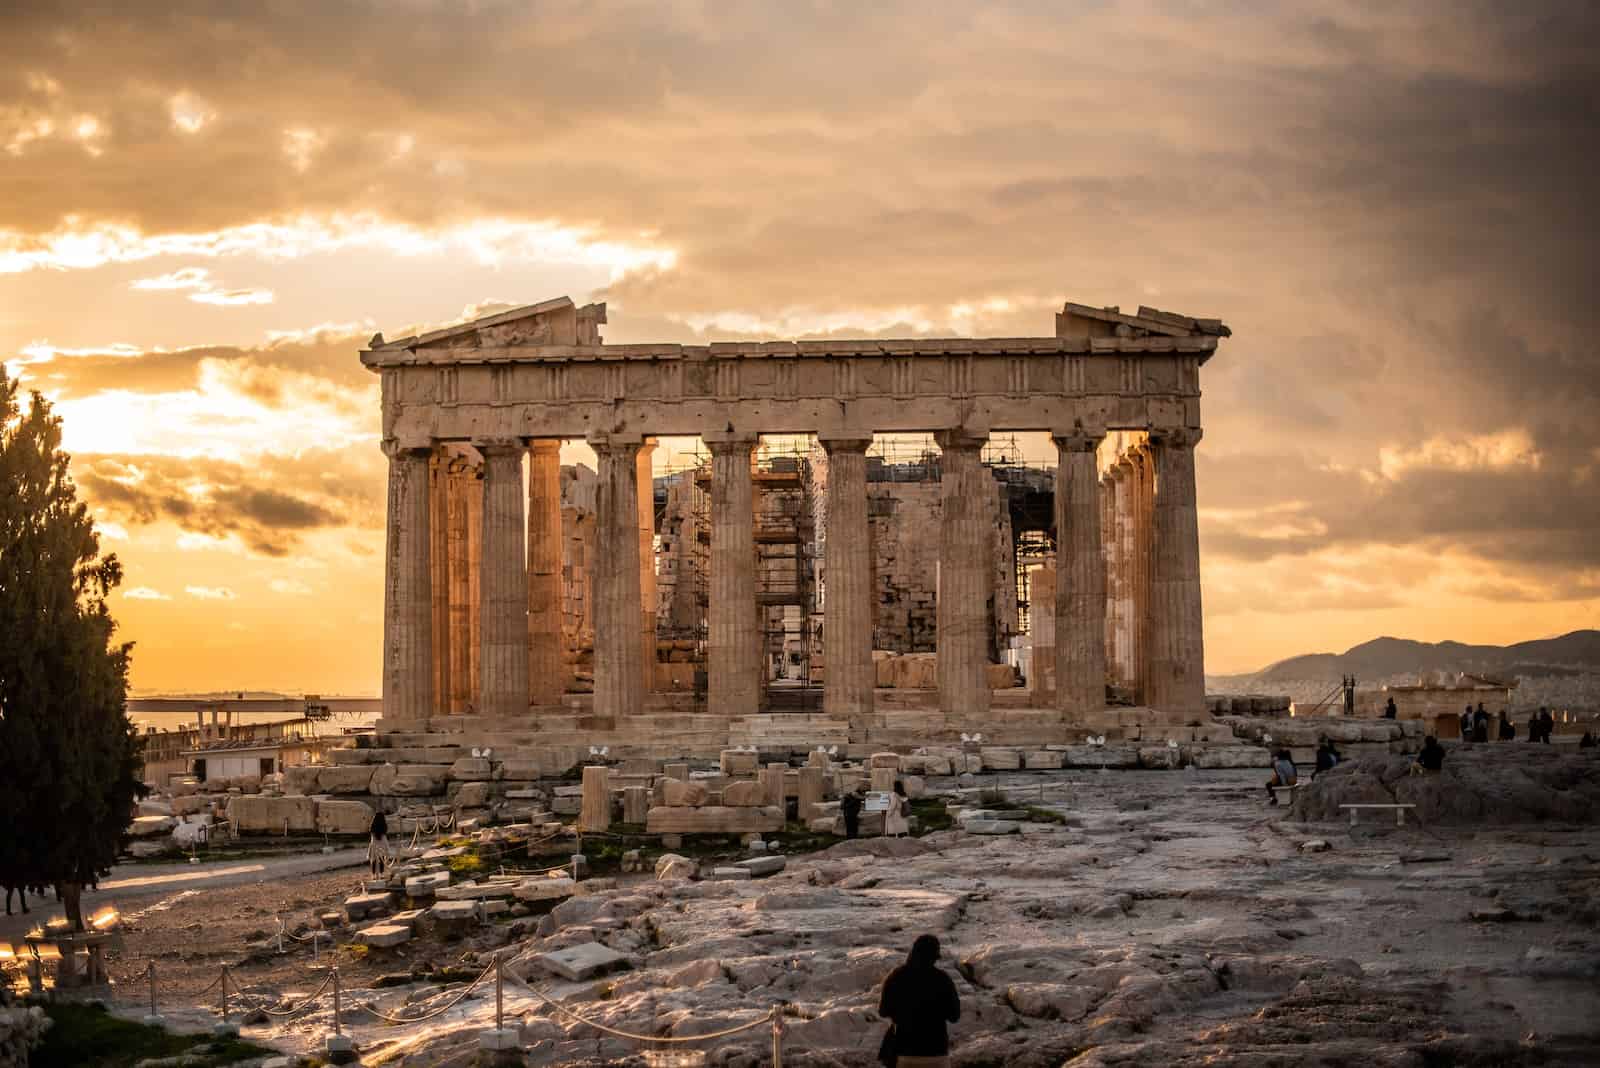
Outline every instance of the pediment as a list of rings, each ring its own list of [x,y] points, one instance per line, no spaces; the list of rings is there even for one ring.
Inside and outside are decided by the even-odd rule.
[[[605,303],[591,304],[579,309],[569,297],[564,296],[512,309],[414,336],[386,342],[379,337],[373,339],[372,349],[441,350],[466,350],[486,348],[592,345],[602,344],[598,327],[606,322]]]

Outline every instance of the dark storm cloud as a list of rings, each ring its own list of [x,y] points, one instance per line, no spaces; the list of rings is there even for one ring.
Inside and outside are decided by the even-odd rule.
[[[313,450],[296,457],[269,457],[247,464],[213,459],[139,455],[135,456],[83,455],[74,457],[73,474],[84,496],[98,516],[145,524],[166,520],[187,531],[221,539],[236,534],[253,553],[273,557],[287,556],[304,534],[321,529],[349,526],[370,527],[381,523],[382,501],[372,487],[380,482],[364,450]]]

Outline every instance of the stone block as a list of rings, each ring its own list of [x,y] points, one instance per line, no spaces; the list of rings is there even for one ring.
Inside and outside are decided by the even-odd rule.
[[[709,789],[701,783],[685,781],[667,777],[663,783],[663,801],[666,806],[673,807],[687,806],[691,807],[702,806],[706,804]]]
[[[1196,768],[1207,769],[1250,768],[1265,768],[1271,765],[1271,751],[1264,747],[1242,746],[1195,746],[1189,752],[1189,760]]]
[[[492,788],[491,783],[484,781],[471,781],[463,784],[455,796],[454,803],[458,809],[481,808],[488,804]]]
[[[894,783],[898,776],[897,768],[887,767],[874,767],[870,769],[869,789],[875,792],[887,792],[892,791]]]
[[[753,780],[730,782],[722,791],[722,804],[731,807],[758,807],[768,804],[766,787],[761,783]]]
[[[368,791],[377,796],[416,797],[437,795],[444,792],[445,785],[450,776],[451,765],[437,764],[413,764],[399,765],[386,764],[374,769]]]
[[[647,788],[639,786],[631,786],[623,789],[623,821],[630,824],[641,824],[645,822],[650,802],[650,792]]]
[[[489,758],[467,756],[456,759],[449,769],[449,779],[462,782],[487,781],[493,779],[493,767]]]
[[[319,781],[320,772],[326,769],[313,765],[287,767],[283,773],[282,787],[286,795],[306,796],[320,792]]]
[[[174,798],[172,803],[173,815],[179,817],[208,813],[214,800],[211,795],[198,794]]]
[[[444,870],[410,877],[405,880],[404,887],[407,894],[412,897],[431,897],[439,888],[450,886],[450,874]]]
[[[726,749],[720,752],[720,767],[722,775],[730,777],[754,775],[757,771],[759,754],[755,751]]]
[[[577,826],[580,831],[591,832],[603,832],[609,828],[611,821],[610,769],[603,765],[584,766],[582,776],[580,812]]]
[[[1021,832],[1021,825],[1018,821],[995,819],[973,819],[963,822],[962,827],[969,833],[983,835],[1007,835]]]
[[[582,797],[570,796],[561,796],[551,799],[551,811],[558,815],[567,815],[576,816],[581,813],[582,805]]]
[[[710,833],[737,834],[753,831],[764,832],[781,830],[784,822],[782,811],[775,807],[754,808],[750,807],[704,806],[696,808],[677,806],[652,807],[647,814],[646,828],[649,833],[658,834]]]
[[[370,792],[370,786],[376,767],[372,765],[336,765],[318,769],[317,792],[336,795],[363,794]]]
[[[479,901],[480,911],[483,918],[487,919],[509,913],[511,909],[511,902],[504,898],[495,898]]]
[[[388,918],[386,922],[392,924],[406,926],[414,931],[427,910],[421,909],[412,909],[396,913]]]
[[[867,764],[868,768],[884,768],[899,769],[901,765],[901,758],[899,754],[891,751],[872,753],[868,759]]]
[[[168,837],[177,825],[177,821],[172,815],[142,815],[135,818],[130,824],[128,833],[134,837],[142,838],[147,837]]]
[[[227,810],[228,818],[240,833],[274,832],[282,834],[286,828],[290,832],[308,833],[316,830],[315,812],[316,804],[310,797],[273,797],[240,794],[230,798]]]
[[[1012,748],[984,747],[979,752],[982,764],[982,770],[993,771],[1019,770],[1022,766],[1022,755],[1020,750]]]
[[[1064,749],[1065,766],[1072,768],[1134,768],[1138,766],[1138,748],[1131,746],[1103,746],[1075,745]]]
[[[1002,664],[986,664],[985,668],[986,682],[989,689],[1009,689],[1016,687],[1016,675],[1014,670],[1010,665]]]
[[[687,858],[674,853],[667,853],[657,858],[654,869],[656,880],[661,881],[672,881],[692,878],[696,871],[694,863]]]
[[[526,902],[559,901],[574,895],[577,883],[570,878],[551,878],[547,877],[527,880],[515,886],[514,895],[518,900]]]
[[[413,937],[411,929],[404,925],[387,923],[374,925],[356,932],[355,938],[357,942],[373,948],[388,948],[407,942]]]
[[[749,871],[752,877],[764,877],[779,873],[786,868],[785,857],[772,855],[754,857],[736,862],[734,866],[743,868]]]
[[[627,963],[626,956],[596,942],[588,942],[542,954],[534,959],[545,969],[558,977],[576,982],[588,980]]]
[[[1064,766],[1065,756],[1062,752],[1049,750],[1030,750],[1024,755],[1023,759],[1025,766],[1028,770],[1059,769]]]
[[[368,832],[374,815],[373,810],[364,802],[352,800],[323,800],[315,803],[315,823],[317,831],[326,834],[360,835]]]
[[[452,923],[474,923],[480,918],[479,902],[475,901],[438,901],[428,911],[428,917],[437,922]]]

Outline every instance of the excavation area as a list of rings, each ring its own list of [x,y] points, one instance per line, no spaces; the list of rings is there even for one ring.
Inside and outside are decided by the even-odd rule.
[[[364,944],[345,925],[313,952],[305,935],[363,881],[355,870],[304,877],[291,888],[227,887],[136,910],[112,972],[130,1012],[137,1011],[138,975],[151,957],[191,989],[226,962],[248,1005],[288,1010],[322,983],[330,959],[341,964],[342,1024],[366,1064],[481,1064],[483,1032],[494,1027],[496,961],[504,1022],[529,1064],[642,1064],[652,1041],[744,1030],[679,1047],[704,1050],[709,1065],[769,1064],[775,1006],[782,1018],[785,1065],[873,1065],[886,1023],[877,1016],[879,986],[921,933],[937,935],[963,1007],[951,1034],[955,1065],[1583,1064],[1600,1044],[1600,838],[1592,792],[1600,767],[1589,755],[1453,749],[1446,766],[1479,797],[1497,774],[1518,787],[1589,799],[1562,821],[1516,822],[1500,812],[1447,823],[1392,809],[1326,810],[1341,789],[1369,804],[1402,804],[1406,782],[1381,786],[1393,757],[1362,758],[1268,805],[1264,770],[1062,771],[929,779],[917,822],[935,825],[940,800],[949,826],[904,838],[770,837],[762,861],[730,874],[735,857],[753,857],[737,837],[690,839],[674,852],[646,846],[615,871],[568,884],[562,871],[470,924],[410,922],[410,936],[388,947]],[[323,995],[293,1017],[247,1016],[244,1037],[291,1052],[318,1053],[333,1028],[331,999]],[[164,1004],[169,1020],[210,1025],[215,993],[204,1010]],[[276,915],[301,936],[278,953]],[[585,852],[604,856],[603,839],[589,838]]]

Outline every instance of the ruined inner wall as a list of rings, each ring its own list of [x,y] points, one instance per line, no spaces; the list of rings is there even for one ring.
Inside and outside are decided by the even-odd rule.
[[[710,510],[709,495],[696,483],[695,470],[686,470],[666,478],[666,502],[657,530],[657,554],[658,634],[661,638],[698,640],[701,636],[708,597],[709,529],[706,521]]]
[[[560,477],[563,551],[562,582],[563,633],[565,654],[570,667],[568,691],[587,693],[593,690],[593,661],[594,639],[590,578],[595,531],[596,474],[584,464],[562,466]]]
[[[940,546],[937,534],[941,522],[940,483],[936,480],[921,482],[873,482],[868,485],[870,534],[874,561],[874,648],[897,653],[935,652],[937,640],[937,590]],[[1003,503],[1003,486],[991,479],[984,504],[994,546],[990,554],[992,577],[989,604],[989,659],[999,661],[1019,625],[1014,573],[1014,551],[1009,513]]]

